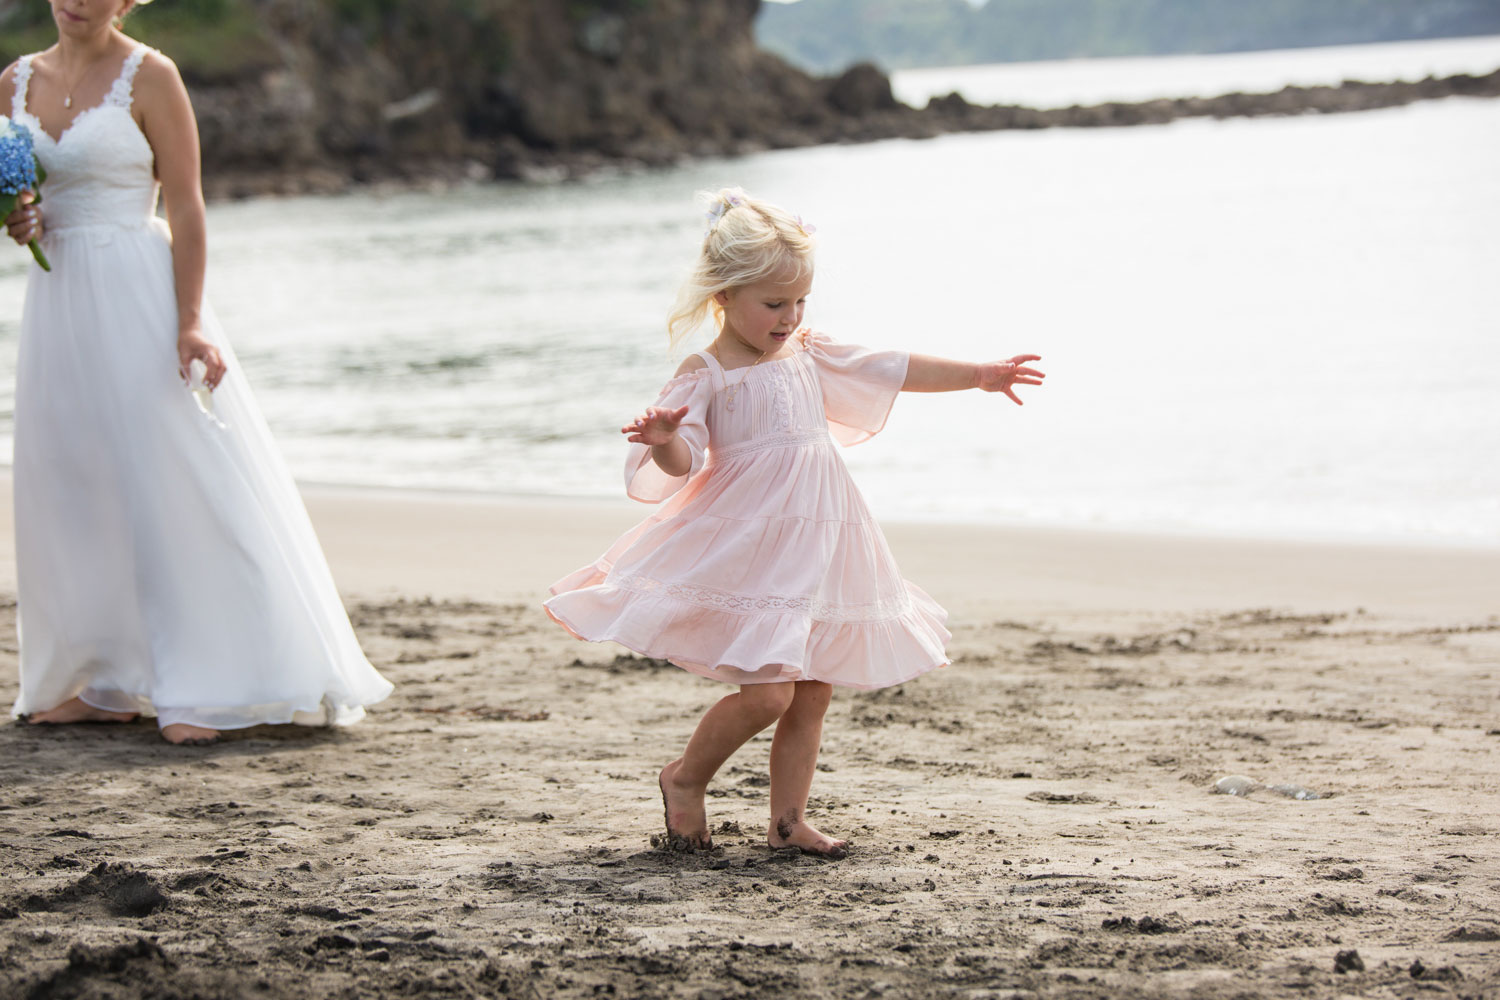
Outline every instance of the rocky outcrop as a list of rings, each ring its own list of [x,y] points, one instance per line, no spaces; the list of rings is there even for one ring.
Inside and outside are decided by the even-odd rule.
[[[248,194],[390,178],[505,177],[567,173],[611,163],[665,164],[682,158],[811,141],[839,114],[826,100],[828,85],[757,49],[751,30],[760,0],[607,0],[537,3],[526,0],[426,0],[422,3],[366,5],[366,13],[352,19],[321,0],[263,0],[256,6],[273,55],[235,80],[188,78],[199,117],[206,178],[218,194]]]
[[[759,149],[991,129],[1100,126],[1157,123],[1187,116],[1269,115],[1360,110],[1455,94],[1500,95],[1500,74],[1403,84],[1346,84],[1341,87],[1288,88],[1275,94],[1183,99],[1053,110],[975,106],[952,94],[918,110],[897,103],[884,73],[866,63],[828,80],[813,77],[756,48],[752,28],[761,0],[603,0],[537,3],[526,0],[424,0],[420,3],[331,3],[326,0],[255,0],[261,43],[232,72],[188,72],[202,137],[205,183],[212,197],[333,190],[384,179],[408,183],[515,177],[564,177],[608,166],[669,164],[690,157],[743,153]]]
[[[1409,82],[1377,83],[1346,81],[1338,86],[1286,87],[1273,93],[1236,93],[1204,98],[1161,99],[1137,103],[1115,103],[1042,110],[1013,106],[975,106],[955,93],[933,100],[926,109],[950,131],[971,131],[1020,128],[1099,127],[1160,124],[1187,117],[1256,117],[1348,112],[1377,109],[1454,96],[1500,97],[1500,69],[1485,76],[1460,75]]]

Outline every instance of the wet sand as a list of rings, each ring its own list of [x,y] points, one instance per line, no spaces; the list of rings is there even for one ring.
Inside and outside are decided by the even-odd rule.
[[[1500,994],[1500,552],[1335,546],[943,526],[889,528],[904,570],[953,610],[953,665],[895,690],[835,694],[811,805],[814,823],[854,840],[852,857],[836,863],[766,849],[767,738],[757,738],[720,775],[709,800],[716,850],[682,857],[651,848],[661,817],[654,777],[722,687],[665,665],[570,639],[537,608],[545,584],[595,555],[642,510],[631,505],[549,504],[318,489],[308,499],[363,644],[397,692],[349,730],[252,728],[201,750],[165,747],[150,724],[0,729],[0,997],[1236,997],[1482,997]],[[1210,791],[1227,774],[1314,789],[1321,798],[1296,801],[1263,788],[1242,799]],[[14,602],[0,610],[0,699],[16,696]],[[15,595],[11,553],[0,550],[0,592]]]

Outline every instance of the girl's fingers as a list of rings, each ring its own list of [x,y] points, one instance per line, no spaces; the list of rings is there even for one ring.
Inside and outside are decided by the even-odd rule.
[[[648,443],[640,437],[654,427],[669,432],[675,431],[675,427],[687,414],[690,407],[684,406],[675,410],[671,410],[659,407],[650,407],[636,420],[620,429],[622,434],[637,436],[626,438],[633,443]]]

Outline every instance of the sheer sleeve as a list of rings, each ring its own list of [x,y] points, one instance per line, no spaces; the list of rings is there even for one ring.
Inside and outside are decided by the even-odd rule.
[[[875,351],[855,345],[841,344],[820,333],[809,331],[803,337],[817,372],[823,395],[825,414],[833,437],[843,445],[853,445],[867,440],[883,428],[891,408],[905,381],[910,353],[895,351]]]
[[[651,447],[641,444],[629,444],[624,473],[627,495],[633,499],[648,503],[660,503],[681,489],[703,465],[708,442],[706,418],[712,394],[712,379],[707,369],[700,369],[674,378],[665,385],[654,406],[674,409],[687,405],[690,410],[677,431],[690,450],[691,464],[688,473],[682,476],[670,477],[653,461]]]

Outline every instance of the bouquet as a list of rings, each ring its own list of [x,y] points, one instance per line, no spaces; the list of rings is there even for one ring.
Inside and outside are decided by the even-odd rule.
[[[5,117],[0,115],[0,220],[6,218],[15,210],[21,192],[30,190],[36,194],[33,204],[41,203],[40,186],[47,176],[35,155],[31,133],[25,128]],[[28,245],[37,263],[46,271],[51,271],[50,264],[37,241],[33,238]]]

